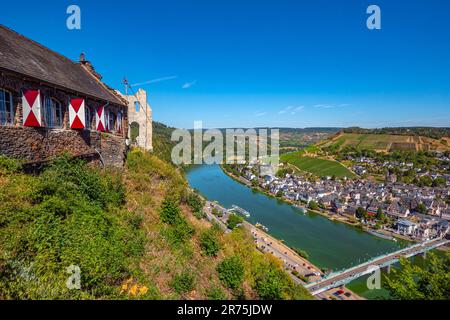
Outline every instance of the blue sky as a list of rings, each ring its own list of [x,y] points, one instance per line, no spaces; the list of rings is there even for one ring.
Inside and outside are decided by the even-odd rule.
[[[388,126],[450,126],[450,1],[444,0],[385,0],[285,1],[222,0],[106,1],[24,1],[19,2],[9,1],[2,4],[1,23],[75,60],[82,51],[103,76],[106,83],[123,91],[121,81],[125,75],[132,84],[158,79],[166,79],[142,86],[149,92],[149,101],[154,111],[154,119],[176,127],[192,127],[194,120],[202,120],[205,127],[237,127],[270,126],[290,127],[343,126],[377,127]],[[69,31],[66,27],[66,7],[75,3],[81,7],[82,30]],[[371,3],[381,7],[382,30],[371,31],[366,28],[366,9]]]

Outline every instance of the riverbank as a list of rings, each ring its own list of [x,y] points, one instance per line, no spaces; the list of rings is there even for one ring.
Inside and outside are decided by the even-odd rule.
[[[376,232],[398,239],[409,242],[416,243],[417,241],[411,239],[411,238],[392,232],[382,229],[378,230],[364,226],[357,222],[353,221],[346,217],[324,210],[314,210],[307,208],[305,204],[305,209],[309,212],[320,215],[326,218],[331,221],[339,222],[359,229],[372,235]],[[267,191],[259,186],[255,186],[251,184],[248,180],[242,177],[234,175],[234,174],[228,171],[222,166],[220,166],[221,170],[228,176],[232,179],[258,192],[262,193],[267,196],[298,208],[302,208],[298,203],[289,199],[282,197],[277,197]]]

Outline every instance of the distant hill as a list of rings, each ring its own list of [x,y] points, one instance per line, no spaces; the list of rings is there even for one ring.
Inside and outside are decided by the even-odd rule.
[[[409,134],[411,135],[404,134],[400,135],[379,133],[347,133],[355,129],[345,129],[344,131],[340,132],[329,139],[321,142],[318,145],[323,148],[331,148],[339,150],[347,146],[354,147],[360,149],[365,149],[374,150],[378,152],[409,151],[446,151],[450,150],[450,138],[443,136],[439,140],[424,136]],[[369,130],[366,132],[374,132]]]

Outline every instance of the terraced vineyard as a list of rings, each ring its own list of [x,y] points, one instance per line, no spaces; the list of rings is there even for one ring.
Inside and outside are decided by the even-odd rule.
[[[355,147],[359,149],[368,149],[380,152],[403,151],[442,151],[449,150],[449,143],[448,138],[444,138],[441,140],[437,140],[426,137],[409,135],[372,134],[343,133],[321,144],[321,147],[332,147],[338,150],[348,146]]]
[[[296,167],[302,171],[308,172],[320,177],[330,177],[334,176],[340,178],[346,177],[349,178],[354,178],[357,176],[340,163],[336,161],[318,158],[308,157],[302,156],[302,152],[300,152],[283,155],[281,158],[282,161],[290,164]]]

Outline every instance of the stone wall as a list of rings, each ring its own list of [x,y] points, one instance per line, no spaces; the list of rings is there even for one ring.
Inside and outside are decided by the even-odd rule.
[[[44,161],[67,152],[75,156],[85,156],[91,154],[101,154],[100,159],[108,166],[122,166],[124,162],[126,150],[125,143],[125,138],[109,134],[84,130],[80,131],[59,129],[60,130],[42,128],[12,127],[0,126],[0,155],[21,159],[27,162],[33,162]]]

